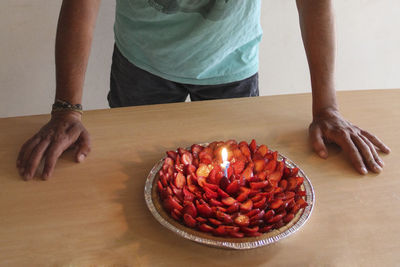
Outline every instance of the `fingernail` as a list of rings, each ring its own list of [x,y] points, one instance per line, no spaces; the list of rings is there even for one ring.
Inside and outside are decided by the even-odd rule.
[[[384,166],[384,162],[382,160],[378,160],[377,162],[381,167]]]
[[[45,174],[43,174],[42,177],[43,180],[48,180],[49,177],[47,173]]]
[[[78,157],[78,161],[81,162],[85,159],[85,155],[84,154],[80,154]]]
[[[368,170],[364,167],[362,167],[361,170],[362,174],[367,174],[368,172]]]
[[[319,156],[325,158],[327,157],[327,153],[325,151],[321,150],[319,153]]]
[[[378,165],[374,165],[374,167],[375,171],[380,172],[382,171],[382,168]]]

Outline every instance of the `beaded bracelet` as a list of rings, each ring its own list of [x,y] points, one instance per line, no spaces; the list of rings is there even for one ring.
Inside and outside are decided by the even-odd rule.
[[[80,104],[74,104],[74,105],[66,101],[61,100],[57,98],[52,106],[52,110],[51,113],[62,111],[75,111],[81,113],[79,114],[83,114],[82,105]]]

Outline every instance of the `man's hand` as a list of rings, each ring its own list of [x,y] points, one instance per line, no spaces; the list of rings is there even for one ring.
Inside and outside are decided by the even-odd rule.
[[[76,144],[76,162],[82,162],[90,151],[90,139],[89,134],[81,122],[81,115],[73,111],[68,112],[58,112],[53,114],[51,119],[47,124],[42,127],[40,131],[27,141],[25,143],[20,150],[17,162],[17,167],[19,170],[20,174],[25,180],[29,180],[33,178],[40,163],[44,159],[44,166],[42,174],[42,179],[48,179],[52,174],[57,160],[63,152],[72,146]]]
[[[328,154],[324,141],[331,143],[335,143],[341,147],[349,157],[353,165],[361,174],[365,174],[368,172],[367,168],[373,172],[378,173],[381,171],[384,164],[377,152],[378,149],[385,153],[389,153],[390,149],[374,135],[350,123],[341,116],[337,110],[329,109],[314,115],[314,119],[309,128],[311,142],[314,150],[320,157],[327,158]]]

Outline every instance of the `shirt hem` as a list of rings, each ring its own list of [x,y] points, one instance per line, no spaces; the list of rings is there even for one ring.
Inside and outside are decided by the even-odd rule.
[[[230,83],[240,81],[250,77],[257,73],[259,68],[258,61],[254,64],[247,68],[243,71],[236,73],[225,75],[220,77],[216,77],[201,79],[180,77],[164,73],[155,69],[151,66],[138,60],[128,52],[124,50],[122,46],[118,45],[118,43],[116,40],[116,45],[122,54],[129,62],[133,64],[137,67],[149,72],[154,75],[170,81],[184,84],[201,85],[214,85]]]

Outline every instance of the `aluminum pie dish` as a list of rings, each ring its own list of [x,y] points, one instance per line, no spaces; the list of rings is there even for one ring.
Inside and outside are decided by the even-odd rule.
[[[271,244],[289,236],[301,228],[308,220],[312,212],[315,200],[315,195],[313,187],[310,181],[303,171],[299,168],[298,176],[304,177],[302,188],[306,193],[305,200],[309,206],[298,211],[292,221],[282,227],[263,234],[258,237],[245,237],[241,238],[223,237],[219,237],[190,228],[180,223],[171,217],[164,209],[161,203],[157,189],[158,173],[163,165],[165,157],[155,164],[148,175],[145,185],[144,193],[146,203],[150,211],[159,223],[176,234],[192,241],[215,247],[240,250],[249,249],[265,246]],[[298,167],[295,163],[279,153],[278,160],[285,160],[286,166],[290,168]]]

